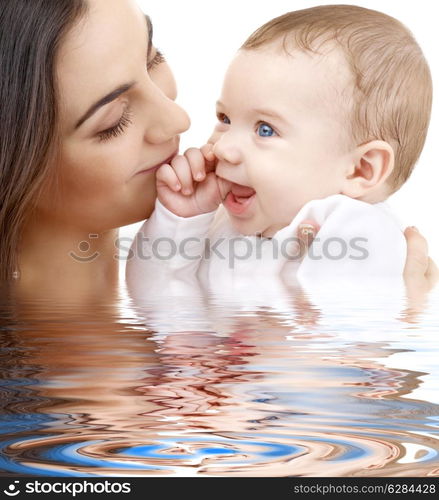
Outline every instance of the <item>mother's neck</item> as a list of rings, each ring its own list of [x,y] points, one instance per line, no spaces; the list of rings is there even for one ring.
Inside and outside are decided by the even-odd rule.
[[[118,236],[118,230],[112,230],[100,233],[90,233],[79,228],[51,224],[37,223],[35,220],[24,228],[20,247],[19,258],[20,275],[15,287],[18,294],[24,298],[38,296],[46,297],[58,301],[91,302],[99,302],[114,299],[118,292],[118,275],[119,261],[117,257],[116,240]]]

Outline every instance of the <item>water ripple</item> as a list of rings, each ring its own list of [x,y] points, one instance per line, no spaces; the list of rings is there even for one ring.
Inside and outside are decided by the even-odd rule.
[[[438,451],[417,443],[392,443],[381,438],[362,435],[341,435],[281,434],[251,434],[247,436],[200,434],[192,435],[183,431],[180,436],[163,436],[143,442],[129,443],[129,438],[98,439],[93,435],[86,435],[76,441],[58,436],[32,436],[20,441],[4,441],[0,466],[3,470],[19,474],[88,475],[198,475],[243,475],[265,472],[269,475],[314,475],[324,471],[331,475],[348,475],[363,469],[362,475],[367,475],[367,470],[375,471],[385,464],[421,464],[429,470],[437,463]]]
[[[57,309],[47,302],[25,304],[20,312],[0,307],[0,358],[1,366],[0,467],[2,475],[107,476],[119,475],[166,476],[433,476],[439,475],[439,407],[436,393],[439,380],[436,301],[416,322],[408,312],[386,317],[384,311],[368,309],[366,305],[347,300],[342,311],[335,296],[324,296],[325,304],[309,303],[310,298],[302,294],[288,297],[292,311],[274,305],[242,306],[234,300],[199,300],[196,313],[191,308],[196,303],[178,299],[169,302],[174,308],[171,314],[163,304],[124,305],[122,313],[115,308],[97,308],[88,316],[69,305]]]

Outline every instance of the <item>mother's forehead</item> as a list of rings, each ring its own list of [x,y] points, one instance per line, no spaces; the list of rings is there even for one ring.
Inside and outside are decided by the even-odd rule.
[[[134,2],[122,0],[109,0],[111,4],[111,9],[107,0],[93,0],[87,13],[66,35],[58,52],[56,68],[58,86],[61,96],[68,102],[72,96],[78,106],[77,99],[87,102],[98,99],[107,92],[133,78],[133,74],[146,64],[146,53],[149,36],[148,19]]]
[[[149,28],[147,18],[134,2],[118,0],[109,0],[113,4],[110,9],[106,0],[95,0],[83,18],[79,20],[65,36],[59,49],[59,63],[79,63],[82,58],[86,61],[92,60],[97,56],[111,58],[111,50],[120,49],[129,57],[131,47],[125,44],[132,42],[143,42],[148,39],[148,32]]]

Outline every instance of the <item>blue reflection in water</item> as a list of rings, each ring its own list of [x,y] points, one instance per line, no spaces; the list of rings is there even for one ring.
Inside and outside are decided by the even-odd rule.
[[[46,426],[57,419],[49,414],[39,413],[30,413],[28,414],[0,415],[0,434],[13,434],[23,432],[25,431],[34,432]]]
[[[203,448],[202,450],[204,454],[210,455],[214,455],[235,454],[237,453],[233,450],[222,448]]]
[[[5,453],[5,449],[12,445],[18,443],[22,444],[35,439],[39,439],[41,437],[37,435],[13,440],[5,441],[1,442],[2,449],[0,456],[0,470],[19,475],[47,475],[47,468],[36,466],[38,465],[31,466],[14,460]],[[80,476],[84,474],[69,471],[68,473],[61,470],[50,470],[50,475],[58,477],[63,476]]]
[[[241,455],[244,453],[248,454],[250,450],[245,447],[250,447],[252,456],[256,457],[281,457],[290,456],[306,449],[301,446],[296,446],[258,441],[257,439],[250,441],[235,439],[226,440],[226,438],[215,438],[214,436],[204,435],[197,438],[182,438],[177,441],[173,440],[163,440],[161,445],[139,446],[128,448],[121,450],[122,454],[127,456],[134,457],[165,458],[170,459],[188,459],[201,458],[207,455]],[[197,444],[196,451],[190,454],[175,454],[157,453],[157,451],[178,447],[186,443],[190,443]],[[224,442],[224,446],[228,445],[230,447],[201,447],[199,444],[210,441],[214,441],[220,445],[221,440]],[[266,451],[258,451],[253,448],[266,448]],[[293,439],[289,435],[288,440]]]
[[[115,467],[119,469],[131,469],[148,470],[157,469],[157,467],[149,466],[141,464],[130,464],[122,461],[118,462],[110,460],[101,459],[83,454],[78,452],[81,448],[106,442],[103,440],[90,441],[63,445],[59,445],[55,448],[46,451],[40,456],[49,460],[70,465],[77,466],[92,467],[96,468],[103,467]]]

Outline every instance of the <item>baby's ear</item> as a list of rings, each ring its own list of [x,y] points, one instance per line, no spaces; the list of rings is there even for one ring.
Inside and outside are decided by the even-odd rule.
[[[344,184],[341,194],[344,194],[352,198],[356,198],[371,202],[376,201],[377,194],[385,192],[385,183],[394,168],[394,152],[389,143],[381,140],[374,140],[357,147],[354,151],[352,156],[353,160],[350,169],[346,173]]]

